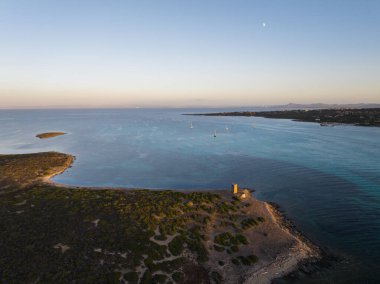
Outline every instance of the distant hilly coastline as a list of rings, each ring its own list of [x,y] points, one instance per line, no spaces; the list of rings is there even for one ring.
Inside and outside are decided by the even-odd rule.
[[[317,103],[307,104],[287,103],[289,104],[282,105],[278,105],[258,106],[254,107],[255,110],[261,109],[264,110],[289,110],[310,109],[369,109],[380,108],[380,104],[372,103],[368,103],[346,104],[335,104]]]
[[[282,119],[291,119],[296,121],[311,122],[315,122],[320,123],[321,126],[334,126],[338,124],[350,124],[360,126],[380,126],[380,108],[324,108],[313,109],[307,108],[299,108],[293,109],[273,110],[273,109],[266,111],[262,110],[258,111],[243,111],[223,112],[192,114],[188,115],[218,116],[233,116],[256,117],[260,117]]]
[[[284,105],[264,105],[258,106],[260,105],[249,107],[245,107],[235,108],[239,111],[243,110],[264,111],[271,111],[294,110],[303,110],[330,109],[365,109],[369,108],[371,109],[376,108],[380,108],[380,104],[370,103],[347,104],[331,104],[319,103],[305,104],[289,103]]]

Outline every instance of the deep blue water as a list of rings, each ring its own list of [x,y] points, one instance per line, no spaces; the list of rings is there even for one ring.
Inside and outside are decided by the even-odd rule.
[[[54,178],[56,182],[73,185],[112,186],[154,188],[200,189],[227,189],[231,182],[256,189],[256,196],[261,199],[278,203],[304,233],[320,245],[344,260],[330,268],[322,270],[307,279],[316,283],[376,283],[380,281],[380,128],[349,126],[321,127],[317,124],[262,118],[183,116],[182,113],[206,112],[211,110],[155,110],[126,109],[118,110],[0,110],[0,153],[24,153],[54,150],[73,154],[77,157],[73,167],[61,175]],[[36,133],[54,131],[66,131],[67,135],[45,140],[34,138]],[[194,127],[188,127],[191,121]],[[215,129],[216,137],[212,137]]]

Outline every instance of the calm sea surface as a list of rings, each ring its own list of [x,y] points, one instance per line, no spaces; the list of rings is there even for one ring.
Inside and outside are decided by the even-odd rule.
[[[240,185],[256,189],[256,196],[263,200],[276,202],[307,236],[329,251],[343,259],[331,267],[295,282],[331,283],[379,283],[380,279],[380,128],[358,127],[352,126],[320,127],[319,124],[260,118],[183,116],[182,113],[204,112],[209,110],[124,110],[0,110],[0,153],[25,153],[54,150],[73,154],[77,157],[73,167],[61,175],[54,178],[56,182],[72,185],[192,189],[227,189],[232,181]],[[55,131],[66,131],[67,135],[45,140],[35,139],[35,133]]]

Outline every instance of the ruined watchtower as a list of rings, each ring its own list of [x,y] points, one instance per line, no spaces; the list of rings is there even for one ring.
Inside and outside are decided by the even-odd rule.
[[[231,186],[231,193],[236,197],[241,200],[248,199],[251,197],[251,193],[249,189],[240,189],[238,188],[238,184],[234,183]]]

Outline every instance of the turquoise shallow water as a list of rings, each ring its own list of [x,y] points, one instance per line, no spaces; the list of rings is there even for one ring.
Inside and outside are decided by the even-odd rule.
[[[72,168],[53,179],[57,182],[74,185],[113,186],[155,188],[199,189],[226,189],[232,181],[256,189],[256,196],[261,199],[276,202],[307,236],[331,252],[341,257],[342,261],[309,277],[294,282],[335,283],[376,283],[380,280],[380,129],[350,126],[320,127],[319,124],[260,118],[183,116],[182,113],[204,112],[209,110],[134,110],[56,110],[0,111],[0,153],[25,153],[52,150],[75,154],[76,160]],[[34,138],[35,134],[54,130],[65,131],[68,135],[46,140]],[[189,128],[191,121],[194,127]],[[216,137],[212,137],[215,129]]]

